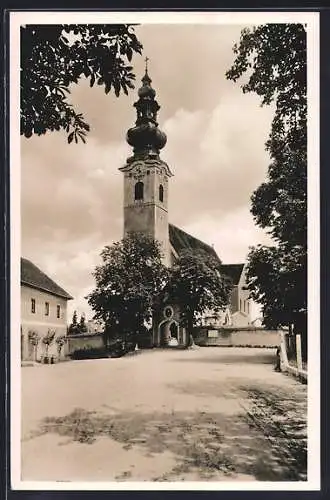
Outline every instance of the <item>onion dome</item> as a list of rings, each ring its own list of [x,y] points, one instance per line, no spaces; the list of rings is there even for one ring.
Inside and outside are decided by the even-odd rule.
[[[137,118],[134,127],[130,128],[127,133],[126,139],[129,145],[133,147],[134,156],[141,155],[146,155],[159,156],[159,150],[165,146],[167,139],[166,134],[158,128],[157,117],[157,112],[159,111],[160,107],[157,101],[155,100],[156,92],[151,86],[152,81],[148,73],[148,69],[146,65],[145,74],[142,79],[142,85],[138,91],[138,101],[134,103],[137,113]],[[146,57],[146,64],[148,59]]]

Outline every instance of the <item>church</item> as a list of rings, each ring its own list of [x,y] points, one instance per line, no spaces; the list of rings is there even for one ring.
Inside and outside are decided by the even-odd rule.
[[[248,326],[251,321],[251,302],[245,289],[245,264],[234,264],[222,265],[214,248],[189,234],[169,222],[168,213],[168,195],[171,182],[174,174],[169,166],[160,156],[160,151],[166,145],[167,139],[166,134],[158,127],[157,116],[160,106],[155,98],[157,93],[151,85],[152,81],[148,73],[148,66],[142,79],[142,85],[138,91],[138,99],[134,105],[137,116],[135,126],[127,131],[126,140],[133,149],[133,154],[127,159],[126,164],[119,169],[124,174],[124,236],[131,232],[141,232],[160,242],[163,256],[163,261],[166,266],[172,266],[182,251],[201,249],[216,258],[221,266],[222,271],[232,279],[233,285],[230,302],[225,310],[219,315],[215,315],[211,312],[202,319],[204,323],[214,327],[235,326]],[[153,324],[153,346],[169,345],[173,339],[180,345],[186,345],[187,341],[186,331],[179,323],[179,311],[175,304],[168,302],[154,319]]]

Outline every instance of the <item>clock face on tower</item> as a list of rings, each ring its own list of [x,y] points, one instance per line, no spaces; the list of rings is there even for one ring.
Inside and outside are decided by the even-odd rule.
[[[134,178],[138,180],[141,180],[144,176],[144,168],[140,166],[137,166],[134,170]]]
[[[125,165],[118,169],[124,173],[124,235],[134,232],[139,232],[150,235],[161,244],[164,264],[168,265],[170,261],[168,215],[167,209],[168,197],[168,178],[173,175],[169,167],[160,157],[160,151],[166,144],[166,134],[159,129],[157,119],[157,113],[160,107],[155,98],[156,92],[151,86],[151,80],[147,71],[142,80],[143,85],[138,91],[138,99],[134,104],[137,113],[135,125],[127,131],[126,140],[133,149],[133,155],[128,158]],[[166,318],[170,317],[172,313],[168,308]]]
[[[172,307],[170,306],[166,306],[163,311],[163,314],[166,319],[171,319],[173,316],[174,312]]]

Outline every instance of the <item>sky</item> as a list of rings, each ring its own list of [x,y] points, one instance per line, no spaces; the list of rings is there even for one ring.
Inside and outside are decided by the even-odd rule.
[[[133,107],[144,71],[144,57],[149,57],[149,73],[161,108],[158,115],[159,126],[167,135],[167,143],[160,156],[168,164],[174,175],[169,182],[169,221],[214,247],[223,263],[237,263],[245,261],[250,246],[269,241],[267,235],[255,225],[250,210],[250,197],[254,190],[265,180],[269,161],[264,145],[269,133],[273,112],[272,107],[261,107],[258,95],[242,93],[241,82],[226,81],[225,73],[234,61],[233,44],[238,41],[243,25],[148,25],[136,26],[136,33],[144,47],[142,56],[136,55],[132,62],[136,76],[136,87],[128,96],[122,95],[117,99],[113,93],[106,95],[100,86],[91,88],[85,79],[72,86],[70,101],[84,116],[91,128],[86,144],[68,144],[64,132],[47,133],[44,137],[21,138],[21,242],[22,256],[31,260],[75,298],[69,302],[68,322],[74,309],[90,318],[93,314],[84,297],[92,290],[94,283],[92,272],[99,263],[101,248],[123,238],[123,174],[118,170],[131,154],[131,149],[125,140],[126,130],[134,125],[136,115]]]

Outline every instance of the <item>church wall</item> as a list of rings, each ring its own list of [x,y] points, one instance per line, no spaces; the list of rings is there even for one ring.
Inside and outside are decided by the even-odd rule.
[[[164,255],[164,262],[166,265],[170,265],[170,250],[169,246],[170,246],[169,238],[168,233],[169,235],[168,222],[168,212],[157,206],[155,208],[155,231],[154,238],[162,244],[162,251]]]
[[[249,327],[247,328],[242,328],[238,329],[232,328],[196,328],[194,334],[195,344],[202,346],[253,347],[277,347],[280,342],[280,330],[267,330]]]
[[[238,297],[239,296],[238,287],[236,286],[235,285],[232,289],[230,299],[230,303],[231,311],[232,313],[236,312],[239,308],[239,304]]]
[[[236,313],[237,318],[235,324],[237,326],[246,326],[251,323],[252,301],[249,297],[249,291],[244,289],[246,285],[245,271],[243,271],[241,278],[238,284],[233,287],[230,298],[230,306],[232,315]]]
[[[159,346],[164,345],[169,339],[171,335],[170,330],[170,325],[174,322],[177,326],[177,338],[180,345],[186,345],[186,341],[187,341],[185,328],[180,325],[180,312],[179,307],[175,304],[168,302],[162,306],[160,310],[155,313],[153,319],[153,346]],[[169,307],[172,312],[167,316],[165,310]]]
[[[139,205],[124,207],[124,232],[125,236],[129,231],[140,232],[148,235],[161,243],[162,247],[162,252],[164,255],[164,263],[169,266],[170,260],[169,242],[168,233],[168,215],[166,211],[153,204],[142,203]]]
[[[154,233],[153,229],[154,225],[155,215],[154,205],[150,203],[151,204],[143,204],[141,203],[134,206],[124,207],[124,231],[125,235],[129,232],[133,231],[136,232],[142,232],[151,236],[154,237]]]

